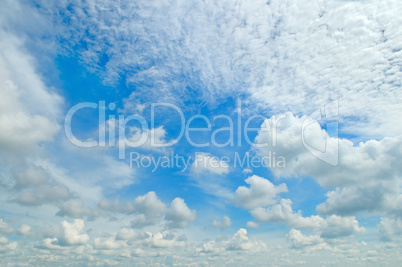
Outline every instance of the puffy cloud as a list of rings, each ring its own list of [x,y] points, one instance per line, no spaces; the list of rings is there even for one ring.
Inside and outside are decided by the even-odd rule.
[[[265,222],[284,223],[291,227],[300,228],[315,228],[320,226],[324,221],[323,217],[313,215],[309,217],[303,217],[301,211],[295,213],[291,207],[292,201],[288,199],[281,199],[279,204],[274,205],[266,208],[258,207],[250,211],[250,214],[258,221]]]
[[[252,175],[244,181],[251,186],[249,187],[241,186],[236,189],[234,203],[237,205],[247,209],[251,209],[257,207],[262,207],[270,205],[276,202],[277,195],[283,192],[287,192],[287,188],[285,184],[281,184],[277,186],[273,184],[268,180],[263,178],[256,175]]]
[[[180,246],[184,246],[185,242],[176,238],[176,236],[171,233],[164,231],[166,232],[159,232],[155,234],[149,233],[148,232],[149,237],[144,241],[153,247],[158,248],[170,248]]]
[[[335,190],[328,192],[326,202],[319,205],[316,209],[322,214],[355,215],[360,211],[379,212],[397,212],[401,209],[396,207],[394,199],[400,199],[400,179],[402,171],[397,159],[401,157],[402,137],[388,137],[379,141],[373,140],[362,142],[355,146],[351,141],[328,136],[318,123],[310,124],[308,128],[303,128],[303,123],[312,119],[305,116],[297,117],[290,113],[280,116],[273,117],[265,121],[255,141],[257,145],[268,144],[268,146],[256,148],[258,156],[265,156],[273,152],[286,158],[286,168],[271,168],[272,173],[278,177],[287,177],[308,176],[313,178],[318,183],[327,188],[334,188]],[[306,148],[305,144],[319,151],[326,151],[327,155],[323,159],[339,158],[338,166],[332,166],[316,157]]]
[[[226,215],[222,217],[222,221],[218,221],[214,219],[213,218],[212,225],[214,227],[219,228],[223,230],[223,229],[227,229],[226,228],[231,226],[232,224],[232,223],[231,219],[227,216]]]
[[[231,250],[245,250],[256,249],[256,246],[260,245],[259,243],[255,243],[250,241],[247,235],[247,230],[243,228],[240,228],[234,235],[232,239],[229,241],[228,246],[227,248]]]
[[[166,214],[165,218],[168,222],[167,226],[174,228],[182,228],[187,226],[189,222],[194,221],[196,218],[196,211],[194,210],[190,210],[185,202],[182,198],[175,198],[171,203],[169,208]]]
[[[9,251],[15,250],[17,247],[17,242],[10,242],[7,238],[3,237],[0,237],[0,253],[5,253]]]
[[[127,246],[126,242],[121,240],[116,240],[114,236],[110,237],[104,238],[95,238],[94,241],[94,246],[96,249],[107,250],[113,250],[120,249]]]
[[[247,230],[241,227],[230,239],[224,240],[209,241],[202,244],[201,248],[198,251],[202,253],[221,253],[225,251],[240,250],[250,251],[255,253],[266,249],[266,244],[258,240],[250,240]]]
[[[287,236],[288,240],[292,243],[292,247],[296,248],[300,248],[308,246],[312,246],[323,245],[324,243],[323,239],[320,236],[316,235],[306,236],[304,235],[299,231],[295,229],[291,229],[288,235]]]
[[[31,229],[31,226],[26,224],[22,224],[20,228],[19,230],[18,228],[18,233],[21,235],[25,236],[29,234]]]
[[[307,128],[303,126],[303,121],[312,119],[305,116],[301,117],[297,117],[290,113],[286,113],[281,116],[272,117],[265,121],[255,140],[256,145],[268,144],[268,146],[257,148],[258,155],[265,156],[270,152],[275,152],[286,159],[286,168],[271,168],[271,170],[277,177],[309,176],[316,180],[319,184],[328,188],[353,184],[375,180],[382,181],[389,181],[402,174],[402,170],[396,159],[400,157],[402,142],[402,137],[385,138],[379,141],[373,140],[362,142],[355,146],[351,141],[328,136],[325,130],[322,129],[318,122],[310,124]],[[307,149],[305,145],[309,145],[318,151],[323,150],[328,155],[324,157],[339,157],[339,162],[337,166],[331,166],[327,163],[313,156]],[[304,144],[302,138],[304,135]]]
[[[398,186],[393,186],[394,182],[390,181],[386,182],[379,181],[377,182],[369,182],[364,184],[339,188],[333,191],[329,191],[327,194],[327,200],[323,203],[317,206],[317,211],[322,214],[352,215],[362,211],[378,212],[385,211],[390,212],[396,208],[396,204],[399,194]]]
[[[358,222],[355,218],[351,217],[343,217],[332,215],[325,219],[325,223],[319,228],[321,232],[320,236],[323,238],[336,238],[348,236],[352,235],[355,233],[362,233],[366,230],[362,227],[360,227]]]
[[[157,196],[155,192],[151,191],[146,194],[147,195],[142,196],[138,196],[134,201],[134,207],[138,214],[137,214],[131,222],[132,227],[142,227],[155,224],[161,222],[162,217],[166,210],[166,206]]]
[[[250,214],[258,221],[264,222],[283,223],[292,228],[305,229],[313,229],[320,233],[319,237],[326,238],[338,238],[364,232],[364,228],[359,226],[358,221],[353,217],[341,217],[336,215],[332,215],[325,218],[315,215],[308,217],[303,217],[301,211],[295,212],[293,211],[291,206],[292,202],[288,199],[281,199],[280,203],[267,208],[258,207],[250,211]]]
[[[61,224],[63,233],[62,237],[60,237],[60,244],[70,246],[80,245],[84,245],[87,244],[90,238],[87,234],[82,233],[84,229],[84,221],[80,219],[75,219],[73,223],[68,223],[67,221],[63,221]]]
[[[146,195],[142,196],[138,196],[134,201],[134,205],[136,210],[142,213],[147,214],[163,213],[165,211],[166,207],[164,203],[159,199],[154,191],[149,191]]]

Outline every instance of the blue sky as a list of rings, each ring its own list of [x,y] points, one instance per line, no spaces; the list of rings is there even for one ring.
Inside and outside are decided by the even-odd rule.
[[[170,1],[22,1],[5,1],[0,17],[0,265],[83,266],[106,265],[221,266],[357,266],[396,266],[401,260],[402,229],[401,204],[402,102],[401,4],[397,1],[222,1],[218,2]]]

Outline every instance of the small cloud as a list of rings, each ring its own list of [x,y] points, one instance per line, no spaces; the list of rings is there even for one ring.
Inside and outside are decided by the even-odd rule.
[[[252,172],[252,170],[248,168],[247,168],[243,170],[242,173],[247,174],[251,174]]]
[[[258,228],[259,226],[256,222],[250,221],[248,221],[246,225],[247,228]]]
[[[231,219],[227,216],[225,216],[227,215],[223,216],[222,221],[218,221],[214,219],[213,220],[211,225],[216,228],[219,228],[223,230],[231,226],[232,224],[232,223]]]

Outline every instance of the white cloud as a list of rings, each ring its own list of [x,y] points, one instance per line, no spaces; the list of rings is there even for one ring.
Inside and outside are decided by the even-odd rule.
[[[312,178],[319,184],[327,188],[336,190],[328,192],[326,202],[318,205],[317,210],[322,214],[356,215],[360,211],[379,212],[400,212],[394,199],[400,199],[400,179],[402,171],[397,159],[401,157],[402,137],[388,137],[379,141],[373,140],[362,142],[355,146],[352,142],[346,139],[338,139],[326,136],[325,132],[317,123],[305,131],[306,142],[314,147],[319,147],[327,143],[338,144],[339,154],[339,162],[337,166],[331,166],[325,162],[313,156],[304,146],[302,140],[302,124],[307,117],[297,117],[290,113],[286,113],[282,119],[275,123],[278,117],[265,121],[255,140],[257,144],[267,143],[270,145],[263,148],[257,148],[257,154],[262,157],[274,152],[279,156],[283,156],[286,160],[286,168],[271,168],[272,173],[278,177],[290,177],[307,176]],[[269,125],[277,125],[273,132],[264,130]],[[329,153],[334,153],[333,156],[337,156],[331,146]]]
[[[257,240],[253,240],[248,237],[248,233],[246,229],[240,228],[231,238],[226,240],[218,239],[214,241],[210,241],[204,242],[198,250],[199,252],[204,253],[210,253],[221,254],[226,251],[249,251],[253,253],[262,251],[266,249],[266,245],[264,242]]]
[[[307,246],[311,246],[324,245],[324,242],[322,238],[317,235],[306,236],[304,235],[299,231],[295,229],[291,229],[288,235],[287,236],[288,240],[291,242],[293,247],[296,248],[301,248]]]
[[[138,211],[145,214],[157,214],[162,213],[165,211],[166,207],[164,203],[159,199],[154,191],[150,191],[145,195],[136,197],[134,201],[134,205],[137,211]]]
[[[127,245],[126,242],[121,240],[116,240],[114,236],[110,237],[104,238],[95,238],[94,241],[94,246],[96,249],[107,250],[112,250],[121,249],[128,246]]]
[[[185,202],[182,198],[175,198],[171,203],[169,208],[166,214],[165,218],[168,222],[168,226],[174,228],[182,228],[187,226],[189,222],[195,221],[196,217],[196,211],[194,210],[190,210]]]
[[[1,36],[4,41],[0,41],[0,132],[1,162],[25,161],[20,155],[34,151],[46,152],[39,144],[52,141],[59,128],[58,119],[62,99],[44,85],[34,67],[36,63],[26,52],[21,38],[32,44],[43,40],[66,40],[62,45],[68,49],[80,47],[81,62],[108,82],[115,83],[122,77],[128,86],[133,86],[141,96],[140,104],[153,100],[169,100],[185,103],[189,100],[209,104],[229,96],[239,95],[235,88],[246,94],[248,109],[265,108],[274,114],[289,110],[296,114],[306,114],[333,99],[340,98],[340,118],[343,132],[377,137],[394,136],[401,133],[401,31],[402,6],[398,0],[374,1],[262,1],[195,2],[178,0],[174,1],[138,2],[122,1],[117,4],[106,1],[70,3],[45,1],[37,5],[7,1],[0,13]],[[286,199],[276,205],[266,198],[250,201],[250,207],[264,220],[284,222],[290,226],[312,228],[314,233],[308,237],[293,228],[288,236],[294,247],[321,247],[321,240],[363,232],[355,218],[332,215],[355,215],[360,211],[400,214],[400,136],[354,145],[347,140],[340,140],[340,164],[336,170],[325,166],[303,150],[298,141],[299,133],[293,128],[282,133],[288,138],[277,150],[285,154],[289,160],[286,170],[272,170],[278,176],[310,176],[330,190],[327,201],[316,209],[327,217],[303,217],[300,212],[294,212]],[[89,245],[89,236],[83,232],[84,223],[63,224],[62,237],[44,239],[42,246],[56,251],[49,253],[26,245],[20,246],[4,237],[0,237],[0,252],[18,249],[18,257],[5,257],[3,261],[37,264],[67,262],[79,266],[91,259],[94,265],[129,264],[131,254],[139,256],[134,261],[140,265],[164,265],[173,251],[162,251],[185,244],[168,233],[147,234],[149,244],[155,251],[136,246],[129,252],[118,250],[107,259]],[[101,164],[87,165],[88,172],[71,171],[67,180],[44,167],[50,178],[45,184],[55,186],[54,194],[42,195],[49,189],[34,179],[21,180],[18,195],[12,197],[22,203],[36,204],[69,199],[65,191],[79,193],[80,199],[101,200],[101,183],[106,188],[120,188],[133,182],[132,172],[126,166],[100,157]],[[103,211],[120,213],[147,223],[155,211],[159,221],[165,213],[169,225],[184,225],[195,218],[195,213],[179,200],[164,209],[149,195],[150,204],[137,204],[144,209],[131,209],[131,203],[113,202],[100,205]],[[242,250],[253,251],[264,246],[250,240],[247,231],[240,229],[233,238],[225,241],[211,241],[204,244],[204,252],[227,252],[220,261],[230,264],[252,264],[256,257],[246,257]],[[360,251],[350,246],[336,248],[334,255],[323,254],[313,263],[344,265],[356,265],[352,261],[358,258],[365,263],[375,257],[356,257]],[[400,261],[400,245],[396,243],[385,246],[377,245],[378,262],[395,267]],[[383,217],[379,232],[384,239],[398,241],[400,220],[396,217]],[[114,249],[123,240],[137,240],[137,235],[130,231],[121,231],[121,241],[97,236],[98,249]],[[64,213],[79,217],[89,213],[86,202],[74,199],[61,206]],[[297,264],[289,258],[304,256],[281,249],[283,261],[264,253],[264,264],[268,256],[276,263]],[[188,264],[209,264],[215,257],[195,259],[187,256],[188,250],[180,249]],[[325,137],[322,131],[312,129],[310,142],[319,146]],[[4,234],[17,233],[19,228],[0,221],[0,229]],[[230,196],[224,189],[210,186],[209,191],[223,195]],[[36,216],[43,220],[52,220],[51,216],[37,216],[39,207],[25,217]],[[25,34],[41,27],[44,38]],[[163,141],[164,131],[157,130],[158,140]],[[7,171],[1,170],[1,178],[8,178]],[[100,59],[108,54],[105,66]],[[251,184],[244,192],[254,192]],[[21,233],[27,233],[27,227],[20,227]],[[4,203],[13,208],[15,203]],[[16,167],[13,163],[4,169]],[[61,247],[70,243],[72,248]],[[180,261],[180,254],[173,259]],[[255,203],[264,203],[258,208]],[[229,255],[230,249],[237,250]]]
[[[252,172],[252,170],[247,168],[242,171],[244,174],[251,174]]]
[[[281,184],[277,186],[273,184],[268,180],[263,178],[256,175],[252,175],[244,181],[251,186],[249,187],[241,186],[236,189],[234,203],[239,206],[243,207],[247,209],[251,209],[257,207],[262,207],[270,205],[276,202],[277,195],[283,192],[287,192],[287,188],[285,184]]]
[[[145,232],[134,230],[135,229],[122,228],[119,232],[116,237],[116,239],[127,240],[140,240],[145,238],[149,236]]]
[[[211,224],[213,227],[222,229],[222,230],[227,228],[231,226],[232,224],[232,223],[231,219],[227,216],[225,216],[227,215],[223,216],[221,221],[218,221],[214,219],[213,220]]]
[[[365,229],[362,227],[360,227],[358,222],[355,218],[351,217],[343,217],[332,215],[325,219],[325,223],[320,227],[321,232],[320,236],[323,238],[336,238],[348,236],[352,235],[355,233],[364,233]]]
[[[304,146],[302,140],[302,125],[307,116],[297,117],[290,113],[286,113],[276,124],[274,117],[264,122],[261,130],[255,140],[256,144],[264,144],[268,143],[270,145],[263,148],[258,148],[257,152],[261,156],[266,156],[270,151],[286,158],[286,168],[271,168],[271,170],[277,177],[309,176],[315,179],[319,184],[329,188],[349,184],[353,184],[375,180],[382,177],[387,181],[391,180],[402,173],[402,169],[396,162],[396,158],[400,156],[400,147],[402,143],[402,137],[385,138],[380,141],[372,140],[360,143],[355,147],[351,141],[344,139],[337,139],[333,137],[327,137],[326,133],[317,123],[305,129],[305,142],[315,147],[325,146],[326,142],[333,144],[339,144],[339,162],[337,166],[333,167],[313,156]],[[276,125],[274,131],[267,131],[270,125]],[[335,151],[331,150],[327,153],[335,153]],[[276,141],[275,145],[272,140]],[[271,133],[275,131],[275,135]],[[327,171],[329,167],[331,171]],[[276,116],[278,121],[279,116]]]
[[[10,242],[7,238],[3,237],[0,237],[0,253],[4,253],[9,251],[16,250],[17,246],[17,242]]]
[[[258,223],[252,221],[248,221],[246,225],[247,228],[258,228],[259,227]]]
[[[303,217],[301,211],[295,213],[291,207],[292,201],[288,199],[281,199],[279,204],[274,205],[266,208],[260,207],[251,210],[250,213],[257,221],[265,222],[284,223],[290,227],[299,228],[316,228],[323,224],[324,220],[322,217],[313,215],[309,217]]]
[[[266,244],[262,242],[258,241],[251,241],[247,235],[248,234],[246,229],[242,228],[240,228],[234,235],[232,239],[228,241],[226,245],[228,250],[253,250],[254,252],[265,248]]]
[[[137,213],[134,218],[131,222],[132,227],[142,227],[156,224],[161,222],[163,214],[167,211],[166,206],[157,196],[155,192],[151,191],[145,195],[136,197],[133,203]]]
[[[170,248],[179,246],[183,246],[185,243],[184,241],[178,240],[175,236],[168,232],[159,232],[155,234],[149,233],[148,232],[149,237],[144,241],[146,242],[150,245],[157,248]]]
[[[19,230],[18,228],[18,233],[21,235],[25,236],[29,234],[31,229],[31,226],[26,224],[22,224],[20,228]]]
[[[167,151],[166,146],[171,141],[167,141],[166,138],[167,133],[163,126],[155,128],[149,129],[142,129],[135,127],[130,127],[125,125],[124,124],[125,128],[122,127],[119,131],[119,147],[131,147],[141,149],[147,151],[153,151],[161,153],[165,153]],[[128,130],[129,134],[127,135],[123,134]]]
[[[107,2],[75,4],[73,8],[62,15],[54,15],[54,21],[68,33],[67,46],[76,48],[87,68],[97,73],[108,83],[117,83],[123,72],[127,83],[136,87],[136,95],[141,95],[141,100],[146,102],[158,99],[183,103],[197,96],[208,103],[214,103],[234,93],[245,93],[251,95],[250,106],[264,107],[275,113],[291,110],[294,114],[306,113],[334,99],[341,99],[341,113],[347,124],[347,132],[384,136],[385,132],[395,135],[399,133],[401,107],[398,102],[402,77],[398,65],[402,57],[399,14],[402,8],[399,2],[394,0],[370,3],[335,1],[327,2],[315,1],[258,1],[252,4],[246,1],[217,3],[207,2],[195,3],[178,0],[168,6],[162,0],[150,4],[125,2],[112,6]],[[55,14],[67,9],[65,3],[46,3],[45,6]],[[71,18],[68,24],[63,23],[63,16]],[[99,59],[108,54],[107,63]],[[79,42],[85,43],[82,47],[77,48]]]
[[[336,190],[327,192],[327,201],[317,206],[317,211],[322,214],[352,215],[362,211],[378,212],[385,211],[389,212],[396,208],[399,209],[397,206],[397,200],[400,193],[397,185],[394,185],[394,182],[390,181],[387,182],[379,181],[372,182],[368,181],[368,182],[360,185],[343,187],[342,189],[338,188]]]
[[[47,142],[52,141],[60,127],[57,121],[60,114],[61,100],[60,96],[52,92],[47,88],[34,68],[35,62],[33,58],[24,52],[22,40],[0,28],[0,33],[3,37],[0,43],[0,125],[2,130],[0,133],[0,144],[3,153],[7,151],[7,160],[14,159],[14,155],[29,154],[34,150],[38,148],[37,144],[40,142]]]
[[[67,216],[74,218],[81,218],[85,216],[90,216],[94,213],[90,209],[85,207],[83,202],[79,199],[71,199],[61,204],[60,209],[56,214],[57,215],[62,217]]]
[[[315,215],[308,217],[303,217],[301,211],[295,213],[291,208],[292,201],[288,199],[281,199],[279,204],[274,205],[267,208],[258,207],[250,211],[250,213],[257,221],[264,222],[283,223],[292,228],[303,229],[312,229],[319,233],[319,236],[323,238],[338,238],[352,235],[356,233],[362,233],[366,230],[362,227],[360,227],[358,221],[353,217],[341,217],[336,215],[332,215],[325,218]]]
[[[90,237],[86,234],[82,233],[84,229],[84,221],[80,219],[75,219],[73,223],[68,223],[66,220],[61,223],[63,234],[60,238],[59,242],[63,245],[71,246],[78,245],[83,245],[89,242]]]

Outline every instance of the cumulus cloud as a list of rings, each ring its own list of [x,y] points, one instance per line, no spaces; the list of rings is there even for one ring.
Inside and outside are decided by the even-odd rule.
[[[126,242],[122,240],[116,240],[116,239],[113,235],[112,237],[102,238],[95,238],[94,241],[94,246],[96,249],[107,250],[114,250],[123,248],[128,246],[127,245]]]
[[[294,212],[291,206],[292,201],[288,199],[281,199],[279,203],[275,205],[266,208],[260,207],[251,210],[250,213],[257,221],[265,222],[284,223],[291,227],[299,228],[314,228],[318,227],[325,221],[322,217],[314,215],[307,217],[303,217],[301,211]]]
[[[379,212],[383,211],[387,212],[391,212],[394,210],[399,209],[396,204],[400,193],[397,185],[392,181],[385,182],[379,181],[374,182],[368,182],[360,185],[337,188],[333,191],[329,191],[327,194],[327,200],[317,206],[317,211],[322,214],[352,215],[362,211]]]
[[[80,219],[75,219],[73,223],[68,223],[67,221],[63,221],[61,224],[62,228],[62,236],[61,236],[59,241],[61,245],[71,246],[80,245],[84,245],[88,243],[90,238],[87,234],[83,233],[84,227],[84,221]]]
[[[196,219],[196,211],[194,210],[190,210],[185,202],[182,198],[175,198],[171,203],[165,217],[168,223],[166,224],[170,227],[175,228],[182,228],[187,226],[188,224]]]
[[[227,216],[223,216],[221,221],[216,221],[218,220],[213,219],[211,225],[216,228],[225,229],[231,226],[232,224],[232,223],[231,219]]]
[[[178,238],[173,234],[169,232],[165,231],[163,232],[159,232],[154,234],[150,233],[148,233],[148,238],[144,241],[148,244],[153,247],[158,248],[170,248],[183,246],[186,243]]]
[[[273,117],[263,123],[262,128],[255,140],[255,144],[268,144],[268,146],[257,148],[258,155],[265,156],[270,151],[282,156],[286,158],[286,168],[271,168],[271,170],[277,177],[288,177],[304,175],[314,178],[319,184],[329,188],[343,185],[352,184],[374,180],[387,181],[391,180],[402,173],[402,170],[395,160],[400,156],[402,141],[401,137],[393,137],[385,138],[379,141],[373,140],[362,142],[355,146],[351,141],[328,136],[325,130],[322,129],[318,122],[313,124],[309,127],[303,127],[303,122],[309,117],[305,116],[299,117],[295,116],[291,113],[285,113],[279,120],[279,116]],[[339,162],[337,166],[331,166],[327,163],[315,157],[308,151],[303,143],[302,136],[302,131],[304,131],[304,142],[319,150],[321,145],[325,150],[325,143],[333,144],[335,147],[326,147],[326,152],[335,156],[337,151],[339,155]],[[272,130],[268,130],[272,125],[276,126]]]
[[[287,236],[288,239],[291,243],[293,248],[300,248],[308,246],[314,246],[323,245],[325,248],[325,243],[322,238],[317,235],[306,236],[304,235],[299,231],[295,229],[291,229],[288,235]]]
[[[240,228],[230,239],[226,240],[219,240],[204,242],[198,252],[205,253],[221,253],[225,251],[242,250],[256,252],[266,249],[266,244],[258,240],[252,240],[248,237],[248,233],[246,229]]]
[[[263,178],[256,175],[252,175],[244,181],[251,186],[249,187],[241,186],[236,189],[234,203],[237,205],[247,209],[251,209],[257,207],[262,207],[270,205],[276,202],[277,195],[283,192],[287,192],[287,188],[285,184],[281,184],[277,186],[273,184],[268,180]]]
[[[0,237],[0,253],[4,253],[15,250],[17,247],[17,242],[11,242],[5,237]]]
[[[258,221],[262,222],[283,223],[292,228],[303,229],[312,229],[320,233],[319,236],[323,238],[338,238],[352,235],[356,233],[362,233],[366,230],[362,227],[360,227],[358,221],[353,217],[341,217],[336,215],[332,215],[325,218],[315,215],[308,217],[303,217],[301,211],[295,212],[291,208],[292,201],[288,199],[281,199],[280,203],[266,208],[259,207],[250,211],[250,214]]]
[[[319,205],[316,210],[323,214],[354,215],[360,211],[379,212],[397,212],[397,208],[393,199],[400,199],[399,180],[402,173],[401,166],[397,162],[401,156],[402,137],[388,137],[381,140],[370,140],[354,145],[351,141],[328,136],[318,123],[313,124],[307,129],[303,129],[303,121],[310,119],[305,116],[298,117],[286,112],[281,118],[273,117],[265,121],[255,140],[257,145],[268,144],[268,146],[256,148],[258,156],[264,156],[274,152],[286,159],[286,168],[270,168],[273,174],[278,177],[291,177],[306,176],[311,177],[319,184],[329,189],[335,189],[328,192],[326,202]],[[328,144],[336,144],[326,147],[330,157],[340,157],[337,166],[332,166],[311,154],[306,148],[302,139],[304,135],[305,142],[318,150]],[[272,131],[271,126],[275,126]]]
[[[134,218],[131,222],[132,227],[143,227],[148,225],[152,225],[161,222],[163,214],[166,212],[166,206],[157,196],[155,192],[151,191],[145,195],[136,197],[133,203],[137,213]]]

